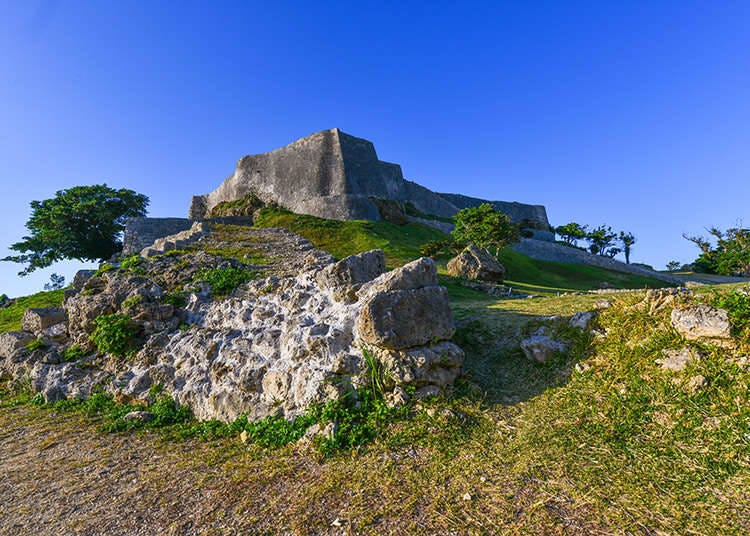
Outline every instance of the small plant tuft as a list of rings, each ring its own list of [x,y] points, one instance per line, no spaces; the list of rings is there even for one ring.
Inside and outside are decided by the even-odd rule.
[[[236,268],[230,267],[228,268],[204,269],[197,273],[194,280],[206,282],[211,288],[213,293],[218,297],[229,296],[237,287],[258,277],[260,272],[243,268]]]
[[[136,333],[136,328],[132,325],[132,320],[128,315],[118,314],[104,315],[94,320],[95,329],[91,335],[91,340],[100,352],[111,354],[120,357],[124,357],[127,353],[133,349],[133,343]]]

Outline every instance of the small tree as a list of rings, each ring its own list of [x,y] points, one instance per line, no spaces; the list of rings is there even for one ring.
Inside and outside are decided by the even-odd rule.
[[[591,253],[596,255],[612,257],[620,252],[619,248],[613,248],[614,243],[618,235],[613,231],[611,227],[602,225],[593,229],[586,234],[586,240],[589,241],[589,250]]]
[[[518,240],[519,234],[518,226],[512,222],[509,216],[499,211],[492,204],[484,203],[479,206],[460,210],[455,217],[455,227],[452,234],[455,241],[462,244],[474,243],[479,247],[490,253],[490,248],[495,248],[495,257],[500,249]]]
[[[558,227],[554,230],[562,239],[568,245],[577,247],[577,241],[581,239],[585,239],[587,235],[587,225],[581,225],[575,222],[571,222],[569,223]]]
[[[22,254],[6,257],[1,260],[28,264],[19,275],[24,276],[39,268],[44,268],[62,259],[76,259],[84,261],[106,260],[121,250],[120,236],[127,218],[145,215],[149,200],[146,196],[127,189],[112,189],[104,185],[80,186],[58,191],[53,199],[31,202],[32,213],[26,225],[31,234],[9,248]]]
[[[738,228],[731,228],[726,231],[713,227],[707,230],[716,242],[715,247],[712,243],[712,239],[696,236],[689,236],[683,233],[683,237],[697,245],[702,252],[694,263],[697,269],[707,272],[725,275],[739,275],[750,276],[750,229]]]
[[[674,272],[679,269],[681,265],[679,261],[674,260],[670,261],[666,264],[667,271]]]
[[[65,285],[65,277],[54,273],[50,277],[50,282],[44,285],[44,291],[51,291],[58,290],[62,289]]]
[[[626,262],[628,264],[630,264],[630,255],[632,247],[635,243],[636,239],[632,233],[628,232],[621,231],[619,234],[619,239],[623,247],[622,250],[625,256]]]

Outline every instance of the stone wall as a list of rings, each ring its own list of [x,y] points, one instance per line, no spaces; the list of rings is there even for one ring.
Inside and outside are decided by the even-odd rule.
[[[578,249],[554,243],[522,238],[520,242],[510,247],[516,251],[536,259],[548,261],[590,265],[611,270],[654,278],[673,284],[681,285],[684,281],[675,277],[630,264],[626,264],[609,258],[591,254]]]
[[[145,248],[152,245],[158,239],[190,229],[193,222],[185,218],[152,218],[140,217],[138,218],[131,218],[127,221],[124,236],[123,255],[130,255],[138,253]]]
[[[274,151],[244,157],[238,163],[234,173],[212,192],[192,198],[189,218],[201,220],[219,203],[239,199],[251,193],[266,202],[275,202],[294,212],[332,219],[347,220],[355,219],[376,220],[382,219],[373,198],[413,204],[423,214],[451,218],[459,209],[482,204],[485,200],[454,194],[438,194],[414,182],[405,180],[400,165],[379,160],[374,146],[370,141],[343,133],[337,128],[313,134]],[[492,203],[523,227],[547,231],[550,227],[544,206],[497,201]]]

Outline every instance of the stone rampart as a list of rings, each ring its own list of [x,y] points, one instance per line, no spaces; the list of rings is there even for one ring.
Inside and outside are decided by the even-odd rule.
[[[140,252],[145,248],[150,246],[158,239],[190,229],[193,222],[185,218],[154,218],[141,217],[137,218],[131,218],[127,221],[124,236],[123,255],[132,255]]]

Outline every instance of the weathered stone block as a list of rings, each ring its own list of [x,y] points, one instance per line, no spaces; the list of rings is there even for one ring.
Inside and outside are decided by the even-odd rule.
[[[14,331],[0,334],[0,359],[4,359],[9,357],[17,350],[25,347],[30,342],[36,338],[30,333],[23,331]]]
[[[430,342],[448,339],[453,335],[455,328],[448,300],[447,290],[442,287],[434,286],[419,289],[386,291],[376,294],[364,304],[359,316],[358,323],[359,337],[366,343],[396,350],[425,345]]]
[[[475,245],[471,244],[458,255],[449,261],[447,265],[447,270],[450,275],[463,278],[502,283],[505,275],[505,269],[497,260]]]
[[[46,308],[30,308],[25,311],[22,321],[22,329],[37,335],[41,334],[43,330],[52,326],[67,321],[67,316],[64,309],[60,307],[48,307]]]
[[[725,339],[730,338],[730,325],[728,315],[726,311],[704,304],[690,306],[686,308],[673,310],[671,314],[671,325],[683,336],[688,340],[705,339]]]
[[[369,283],[363,285],[359,293],[360,297],[366,299],[380,292],[396,290],[402,290],[417,289],[435,286],[438,284],[436,265],[432,259],[423,257],[384,274]]]

